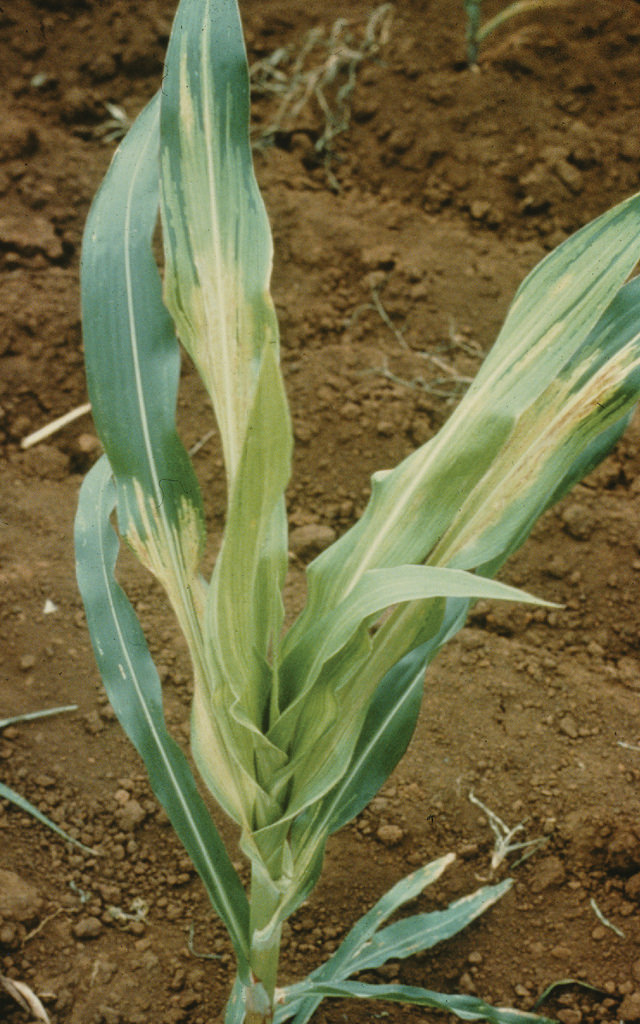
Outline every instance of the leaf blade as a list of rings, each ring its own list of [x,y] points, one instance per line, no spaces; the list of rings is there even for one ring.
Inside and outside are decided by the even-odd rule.
[[[117,538],[108,520],[115,505],[115,492],[107,459],[104,455],[86,477],[82,487],[76,522],[76,553],[78,582],[85,606],[92,643],[108,696],[123,728],[147,765],[151,784],[198,871],[213,904],[229,931],[242,969],[246,969],[248,957],[248,932],[249,908],[243,888],[218,833],[200,796],[183,753],[167,732],[163,717],[161,685],[135,613],[114,575],[118,546]]]

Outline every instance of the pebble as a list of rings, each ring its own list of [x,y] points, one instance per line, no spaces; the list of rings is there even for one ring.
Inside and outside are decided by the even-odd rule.
[[[74,925],[72,929],[74,937],[80,940],[88,940],[96,938],[101,934],[103,926],[101,922],[98,918],[91,916],[87,916],[79,919]]]
[[[640,1021],[640,991],[636,991],[625,997],[617,1010],[617,1015],[621,1021]]]
[[[572,715],[568,714],[559,721],[559,728],[560,732],[572,739],[578,738],[579,734],[579,730],[576,722]]]
[[[317,555],[336,539],[336,533],[332,528],[326,525],[313,523],[298,527],[292,530],[289,539],[289,549],[292,554],[304,561],[311,559]]]
[[[29,883],[13,872],[6,870],[0,870],[0,917],[7,921],[30,922],[37,918],[42,907],[42,901],[36,889]]]
[[[566,1008],[558,1011],[555,1015],[563,1024],[579,1024],[582,1020],[582,1012],[576,1008]]]
[[[377,829],[376,836],[379,841],[386,847],[393,847],[399,844],[403,839],[405,834],[403,829],[396,825],[390,824],[383,824]]]
[[[121,828],[125,831],[131,831],[144,821],[146,816],[146,812],[142,806],[135,800],[128,800],[126,804],[117,811],[115,816]]]
[[[0,218],[0,243],[3,248],[19,254],[25,257],[30,257],[38,253],[42,253],[50,259],[59,259],[63,254],[62,244],[51,223],[43,217],[31,214],[16,214],[7,214]]]
[[[566,531],[573,539],[580,540],[585,540],[589,538],[592,532],[594,523],[592,514],[588,507],[578,503],[574,503],[563,509],[561,513],[561,517]]]
[[[531,884],[531,891],[535,893],[539,893],[559,887],[565,881],[565,869],[560,859],[554,856],[550,856],[543,859],[536,864],[533,877]]]

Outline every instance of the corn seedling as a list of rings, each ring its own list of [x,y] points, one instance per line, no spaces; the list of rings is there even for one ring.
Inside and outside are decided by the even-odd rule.
[[[486,816],[488,824],[494,836],[494,848],[492,852],[490,866],[492,876],[511,853],[521,850],[528,850],[528,853],[523,854],[513,868],[527,859],[549,840],[547,836],[539,837],[534,839],[514,842],[515,836],[524,831],[524,821],[510,828],[500,817],[470,792],[469,799],[472,803],[481,809]]]
[[[462,0],[467,19],[466,38],[467,49],[466,53],[468,66],[472,68],[476,68],[479,47],[490,34],[515,16],[533,11],[542,13],[549,9],[574,3],[577,0],[515,0],[483,25],[481,25],[481,18],[482,0]]]
[[[87,219],[82,256],[82,304],[88,386],[96,428],[106,451],[83,482],[76,522],[77,574],[95,654],[114,712],[147,765],[151,784],[192,860],[236,950],[237,976],[227,1008],[226,1024],[309,1021],[323,997],[375,998],[444,1009],[468,1020],[483,1018],[501,1024],[527,1019],[467,995],[448,995],[410,986],[363,984],[353,977],[453,936],[508,891],[510,880],[484,887],[443,910],[386,922],[437,879],[454,858],[448,854],[403,879],[356,924],[333,956],[306,979],[283,989],[277,982],[282,924],[308,896],[319,877],[327,838],[361,811],[387,779],[406,749],[418,718],[425,667],[462,624],[475,598],[534,601],[530,595],[492,579],[509,556],[521,545],[542,513],[606,455],[629,421],[640,387],[640,279],[625,283],[640,255],[640,196],[632,197],[584,228],[543,260],[519,288],[499,337],[462,401],[440,432],[391,471],[374,474],[372,496],[362,518],[309,566],[307,604],[288,631],[283,631],[288,542],[284,495],[290,477],[292,434],[279,358],[278,328],[269,289],[272,255],[270,227],[253,172],[249,134],[249,73],[236,0],[181,0],[171,34],[161,89],[132,125],[114,158]],[[160,680],[132,605],[114,576],[120,536],[163,585],[190,648],[194,680],[190,746],[202,782],[239,828],[241,850],[251,864],[250,889],[246,893],[182,752],[165,726]],[[198,481],[175,427],[180,347],[190,355],[212,399],[227,475],[227,520],[221,547],[210,579],[200,571],[206,524]],[[164,249],[162,278],[151,249],[159,207]]]

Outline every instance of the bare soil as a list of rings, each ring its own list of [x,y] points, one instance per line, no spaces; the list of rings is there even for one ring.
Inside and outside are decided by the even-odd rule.
[[[277,246],[273,289],[281,320],[284,366],[298,448],[289,499],[293,550],[289,596],[292,609],[302,601],[304,563],[362,512],[372,471],[394,464],[443,423],[497,332],[515,288],[528,269],[572,230],[639,188],[640,7],[637,0],[593,0],[514,19],[486,42],[477,72],[464,66],[464,18],[459,0],[408,0],[396,6],[386,40],[358,66],[348,128],[318,153],[327,118],[314,95],[255,154]],[[14,0],[0,4],[0,441],[4,453],[0,508],[2,656],[0,716],[77,703],[75,712],[4,729],[0,736],[1,778],[101,855],[92,858],[65,844],[10,804],[0,804],[0,866],[28,883],[17,905],[15,877],[0,875],[0,970],[38,991],[55,1024],[212,1024],[219,1019],[234,974],[228,943],[194,872],[150,794],[143,769],[103,697],[74,580],[72,525],[80,479],[99,451],[88,416],[26,452],[19,442],[34,429],[85,401],[78,294],[79,249],[86,211],[117,143],[106,139],[109,102],[134,115],[158,86],[174,0]],[[561,981],[541,1007],[567,1024],[640,1020],[640,618],[640,424],[637,420],[608,462],[544,519],[503,576],[564,606],[554,611],[477,606],[468,625],[428,672],[422,718],[407,757],[369,808],[330,843],[321,885],[286,928],[283,981],[297,979],[326,957],[356,918],[412,867],[452,850],[459,856],[447,877],[415,907],[441,906],[489,878],[493,837],[484,814],[468,797],[471,791],[510,825],[525,823],[519,838],[547,837],[545,845],[511,871],[516,886],[485,917],[434,953],[387,966],[377,977],[478,995],[528,1010],[549,985]],[[366,0],[345,0],[335,7],[312,0],[246,0],[242,5],[252,63],[287,45],[300,54],[310,29],[346,18],[355,44],[361,39],[374,7]],[[130,588],[164,679],[168,721],[178,739],[187,741],[190,686],[187,654],[152,582],[134,571]],[[400,1007],[326,1002],[316,1013],[315,1022],[436,1021],[439,1015]],[[191,367],[185,364],[179,421],[187,445],[206,436],[212,417]],[[214,438],[195,455],[215,536],[221,526],[225,492]],[[281,97],[255,95],[256,134],[274,122]],[[17,1024],[28,1017],[0,993],[0,1020]],[[486,17],[505,4],[486,1]],[[591,900],[615,929],[598,920]],[[219,822],[232,847],[234,830]]]

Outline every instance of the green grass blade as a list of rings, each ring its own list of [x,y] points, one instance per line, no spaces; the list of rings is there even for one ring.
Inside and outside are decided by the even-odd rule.
[[[5,719],[0,720],[0,731],[8,726],[20,723],[39,719],[59,714],[65,712],[77,710],[78,705],[66,705],[33,712],[22,713]]]
[[[114,576],[119,540],[108,519],[115,506],[115,490],[108,461],[104,456],[88,474],[82,486],[76,522],[76,553],[78,582],[85,606],[93,648],[108,696],[122,726],[146,764],[151,785],[191,858],[206,888],[213,905],[227,927],[239,959],[241,969],[245,969],[248,955],[249,908],[243,888],[197,788],[184,754],[167,732],[163,715],[161,685],[141,628],[131,605]]]
[[[28,814],[66,841],[80,848],[84,852],[93,856],[98,856],[96,851],[86,846],[78,840],[71,836],[45,815],[36,807],[25,798],[11,788],[0,782],[0,799],[5,799],[10,801],[20,809]]]

